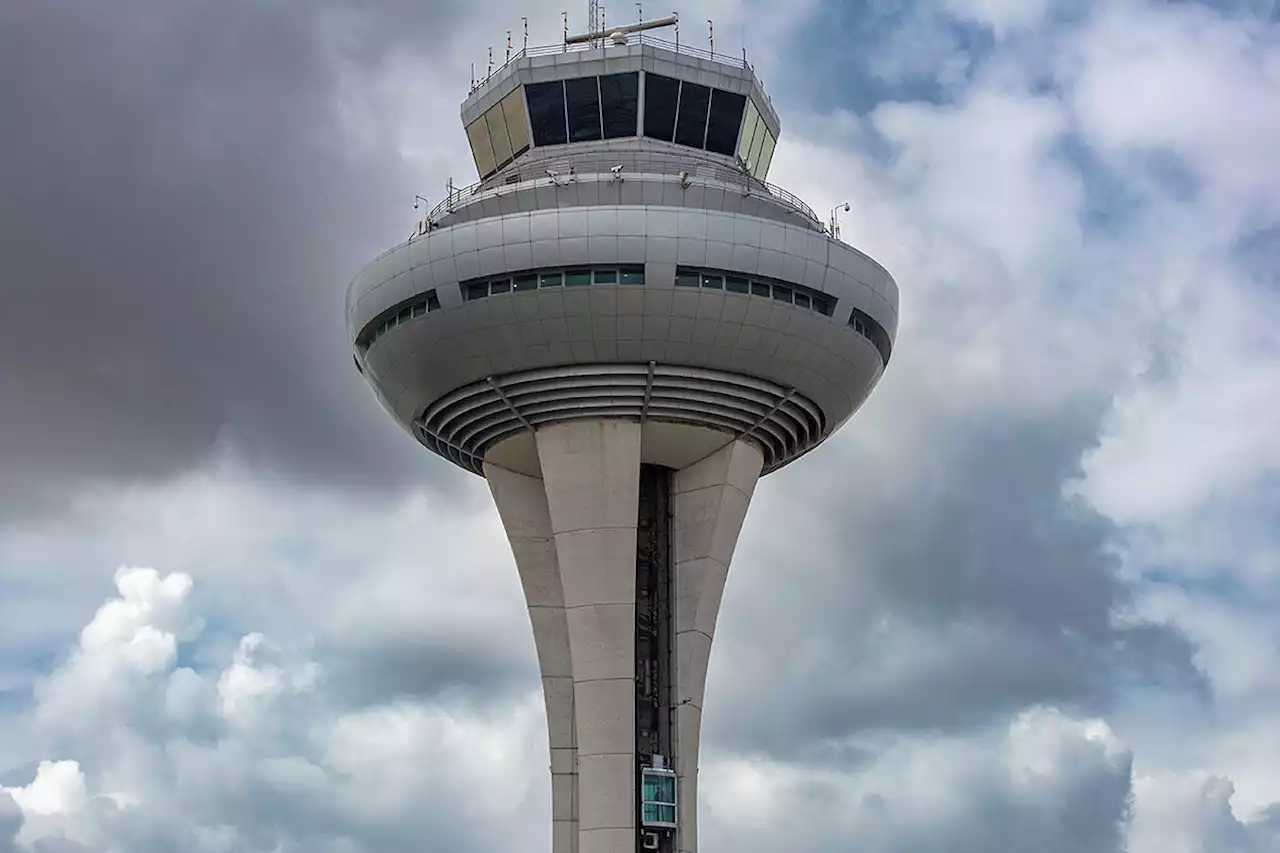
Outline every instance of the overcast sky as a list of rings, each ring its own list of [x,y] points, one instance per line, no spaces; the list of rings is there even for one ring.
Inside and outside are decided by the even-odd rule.
[[[902,321],[894,359],[869,404],[825,447],[761,482],[736,555],[711,665],[703,740],[700,835],[706,851],[818,853],[1277,853],[1280,849],[1280,64],[1280,14],[1271,0],[705,0],[683,8],[682,41],[700,44],[713,17],[719,50],[748,48],[785,127],[770,177],[823,211],[848,200],[842,235],[889,267],[901,287]],[[484,483],[424,451],[390,422],[352,368],[341,315],[345,286],[364,262],[409,233],[413,198],[475,179],[457,112],[470,76],[528,15],[532,43],[558,41],[562,3],[446,0],[7,0],[0,10],[0,853],[483,853],[549,850],[549,779],[536,658],[516,574]]]

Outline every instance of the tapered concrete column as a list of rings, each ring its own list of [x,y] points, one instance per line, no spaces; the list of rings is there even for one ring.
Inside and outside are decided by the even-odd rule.
[[[635,650],[636,538],[641,441],[640,424],[619,420],[568,421],[537,430],[537,447],[562,585],[571,658],[578,757],[579,853],[629,853],[636,848],[635,731]]]
[[[542,678],[548,726],[552,783],[553,853],[577,853],[577,772],[575,763],[574,690],[571,656],[564,598],[554,537],[543,480],[486,463],[483,470],[510,542],[528,606]]]
[[[764,460],[759,450],[746,442],[737,441],[694,464],[676,472],[673,483],[676,689],[676,757],[679,811],[678,851],[692,853],[697,850],[697,770],[702,708],[711,645],[731,558]]]

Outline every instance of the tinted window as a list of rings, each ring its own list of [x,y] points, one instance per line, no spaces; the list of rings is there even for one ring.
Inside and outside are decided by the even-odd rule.
[[[741,125],[745,99],[743,95],[717,89],[712,92],[710,111],[706,137],[706,150],[725,155],[733,155],[736,150],[738,133]]]
[[[644,284],[644,266],[627,266],[620,269],[620,284]]]
[[[569,142],[575,142],[597,140],[601,139],[601,121],[599,95],[596,77],[569,79],[564,81],[566,102],[568,114]]]
[[[511,288],[511,283],[509,279],[493,280],[490,285],[490,294],[497,294],[509,292]]]
[[[749,293],[748,281],[745,279],[731,276],[726,279],[726,289],[733,292],[742,293]]]
[[[644,134],[649,137],[670,141],[673,137],[676,120],[676,112],[680,83],[675,79],[647,73],[645,79],[645,101]]]
[[[536,289],[538,285],[538,278],[536,274],[534,275],[527,275],[516,277],[514,281],[513,288],[514,291],[523,291]]]
[[[611,269],[599,269],[594,271],[594,282],[597,284],[613,284],[617,283],[617,270]]]
[[[599,81],[604,138],[628,137],[636,135],[638,105],[638,72],[600,76]]]
[[[705,86],[684,82],[681,88],[676,131],[674,141],[679,144],[697,148],[703,148],[705,138],[710,88]]]
[[[525,89],[535,145],[564,144],[567,140],[565,113],[564,90],[561,80],[547,83],[526,84]]]
[[[677,286],[698,287],[700,283],[700,275],[695,272],[682,272],[677,273],[675,284]]]
[[[581,286],[590,285],[592,280],[592,275],[591,270],[570,270],[565,273],[565,286]]]
[[[559,271],[552,273],[545,273],[541,275],[541,287],[551,287],[560,286],[562,283],[562,275]]]

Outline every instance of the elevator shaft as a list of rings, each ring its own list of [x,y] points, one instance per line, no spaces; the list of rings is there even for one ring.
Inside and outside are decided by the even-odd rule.
[[[636,574],[636,628],[635,643],[637,792],[643,789],[642,769],[656,765],[670,767],[675,758],[674,716],[673,706],[675,675],[673,619],[672,532],[672,470],[661,466],[642,463],[639,473]],[[657,834],[658,847],[647,846],[639,849],[671,853],[675,850],[674,828],[646,828],[643,811],[638,801],[637,826],[641,828],[641,842],[646,830]]]

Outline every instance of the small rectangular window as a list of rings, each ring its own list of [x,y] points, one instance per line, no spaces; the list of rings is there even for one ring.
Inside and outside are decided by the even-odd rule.
[[[772,295],[774,299],[788,303],[792,302],[792,292],[791,288],[785,286],[774,284],[772,291]]]
[[[538,285],[538,276],[536,275],[526,275],[515,277],[513,285],[513,291],[520,292],[537,289]]]
[[[478,282],[466,285],[465,295],[465,299],[469,301],[486,297],[489,293],[487,282]]]
[[[719,289],[723,289],[723,281],[722,277],[718,275],[708,274],[704,273],[701,278],[701,286],[705,288]]]
[[[490,281],[490,293],[495,295],[509,292],[511,288],[511,280],[506,278]]]
[[[565,285],[570,287],[575,286],[586,286],[591,284],[592,278],[592,274],[591,270],[570,270],[565,272]]]
[[[541,274],[540,279],[540,286],[545,288],[548,287],[557,287],[562,285],[562,273],[558,271],[557,272],[545,273]]]
[[[565,143],[568,139],[565,116],[565,100],[563,82],[558,80],[550,82],[525,84],[525,90],[535,145],[539,146]]]
[[[681,88],[676,131],[674,141],[679,144],[700,149],[704,147],[710,94],[710,87],[683,81]]]
[[[644,284],[644,266],[623,266],[619,272],[619,282],[622,284]]]
[[[729,276],[725,282],[725,289],[732,292],[741,293],[749,293],[749,284],[747,279],[739,277]]]
[[[712,92],[706,139],[706,151],[733,156],[737,146],[739,130],[742,124],[743,114],[746,99],[744,95],[733,93],[724,90],[716,89]]]
[[[648,137],[669,141],[673,138],[676,121],[677,102],[679,95],[680,82],[676,79],[646,72],[645,81],[644,134]]]
[[[763,296],[767,297],[770,296],[770,287],[768,283],[753,281],[751,283],[751,291],[752,295]]]
[[[428,311],[434,311],[440,309],[440,303],[436,291],[433,289],[427,292],[427,307]]]
[[[599,93],[597,78],[593,76],[565,80],[565,100],[568,117],[569,141],[575,142],[599,140],[602,138]]]
[[[794,299],[794,303],[798,306],[806,308],[810,308],[810,297],[806,294],[796,292]]]
[[[594,283],[599,284],[616,284],[618,275],[617,270],[613,269],[596,269],[594,272]]]
[[[830,316],[832,312],[831,305],[827,299],[815,296],[812,300],[812,306],[814,310],[826,316]]]
[[[395,328],[397,325],[397,319],[395,315],[389,317],[387,321],[387,326],[388,330]]]
[[[399,311],[397,319],[398,323],[404,323],[411,319],[412,315],[412,310],[411,306],[407,306]]]
[[[699,287],[701,277],[698,273],[685,271],[677,272],[675,286],[692,287]]]
[[[426,313],[427,309],[425,301],[417,303],[413,306],[413,316],[416,317],[424,315]]]
[[[599,83],[603,124],[603,135],[606,139],[635,136],[637,128],[638,88],[638,71],[600,76]]]

